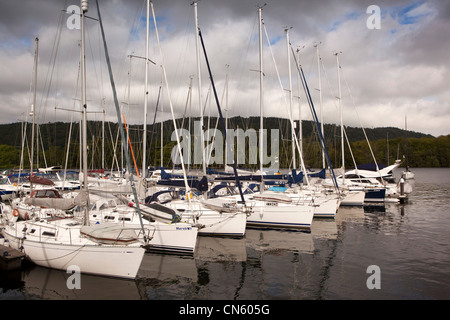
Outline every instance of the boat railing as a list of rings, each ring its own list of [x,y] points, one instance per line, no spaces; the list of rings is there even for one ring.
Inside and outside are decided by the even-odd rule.
[[[28,237],[36,237],[40,243],[43,240],[53,238],[55,241],[64,236],[68,237],[69,245],[76,244],[75,241],[81,239],[81,236],[79,232],[73,233],[74,229],[73,227],[81,225],[83,223],[76,221],[69,223],[65,226],[56,226],[43,224],[41,220],[36,221],[30,220],[24,224],[22,229],[18,228],[14,228],[15,236],[18,238],[22,237],[26,239]],[[136,239],[139,241],[145,239],[150,242],[156,232],[156,228],[152,226],[144,226],[144,228],[135,226],[124,226],[122,225],[115,239],[111,239],[113,244],[121,242],[121,237],[124,232],[131,230],[137,234]]]
[[[147,242],[151,240],[153,237],[156,231],[156,228],[154,227],[145,226],[142,228],[134,228],[140,231],[138,232],[137,236],[139,240],[141,237],[147,241]],[[149,243],[144,243],[147,244]]]
[[[53,238],[57,239],[58,235],[58,230],[59,228],[49,225],[44,225],[31,221],[30,221],[25,224],[21,231],[16,227],[15,229],[16,237],[19,237],[19,233],[21,232],[25,238],[30,235],[35,237],[38,235],[40,243],[42,240],[43,236],[47,238]]]
[[[156,227],[146,226],[142,227],[138,226],[129,226],[118,223],[117,224],[120,228],[114,238],[109,238],[107,239],[105,243],[115,245],[120,244],[124,245],[124,238],[121,237],[124,235],[128,238],[130,236],[125,233],[129,231],[133,231],[136,235],[135,239],[126,240],[126,242],[133,243],[140,241],[142,242],[145,240],[146,242],[150,241],[153,237],[156,230]],[[84,237],[92,238],[92,235],[80,235]],[[144,243],[145,246],[149,243]]]
[[[294,204],[299,205],[314,205],[315,201],[313,200],[316,198],[312,197],[300,197],[295,201],[293,201]]]

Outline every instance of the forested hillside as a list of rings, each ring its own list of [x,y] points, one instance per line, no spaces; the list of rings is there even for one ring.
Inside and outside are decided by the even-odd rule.
[[[411,167],[450,167],[450,136],[432,137],[434,136],[389,127],[369,129],[365,130],[377,162],[387,165],[392,163],[398,158],[404,160],[403,167],[406,163]],[[38,156],[34,156],[34,167],[41,167],[59,165],[74,168],[79,168],[79,124],[57,123],[40,124],[36,129],[39,144],[34,147]],[[102,122],[88,122],[88,156],[90,168],[108,168],[120,166],[122,162],[117,124],[106,122],[102,131]],[[22,154],[22,141],[24,146],[23,159],[24,167],[29,168],[30,164],[29,155],[31,135],[31,124],[12,123],[0,125],[0,168],[19,168]],[[344,127],[352,150],[346,144],[345,149],[346,168],[353,167],[352,152],[357,164],[374,162],[362,128]],[[316,127],[312,121],[302,121],[303,137],[302,141],[304,161],[307,167],[318,168],[322,166],[321,150]],[[268,129],[279,129],[280,138],[279,151],[281,168],[288,168],[292,166],[291,140],[291,126],[289,120],[277,118],[266,118],[263,125]],[[341,167],[340,126],[326,124],[323,129],[327,148],[333,167]],[[161,124],[157,123],[154,127],[149,124],[147,131],[148,153],[147,158],[151,166],[161,166]],[[171,152],[176,143],[170,139],[174,128],[172,121],[165,121],[163,125],[163,165],[171,166]],[[130,126],[129,134],[137,164],[142,160],[142,126]],[[245,131],[251,128],[257,131],[259,127],[259,118],[255,117],[248,118],[234,117],[229,120],[228,129],[240,128]],[[188,120],[179,119],[176,127],[188,128]],[[205,120],[205,127],[216,127],[216,119]],[[299,125],[297,121],[296,133],[298,138]],[[190,126],[197,120],[193,119]],[[222,131],[219,124],[218,129]]]

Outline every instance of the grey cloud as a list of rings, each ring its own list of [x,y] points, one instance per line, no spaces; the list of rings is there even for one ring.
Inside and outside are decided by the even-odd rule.
[[[321,52],[329,83],[323,83],[332,93],[327,93],[328,109],[334,109],[333,100],[337,90],[335,57],[331,54],[333,50],[342,51],[342,66],[356,100],[363,109],[384,105],[384,110],[396,102],[399,121],[392,119],[392,115],[384,116],[384,126],[402,122],[407,102],[419,110],[424,103],[435,111],[426,118],[439,113],[439,106],[450,93],[445,84],[450,83],[448,68],[450,5],[446,0],[432,0],[423,2],[436,13],[433,19],[422,18],[414,25],[399,25],[398,17],[391,15],[392,10],[406,8],[414,2],[403,0],[366,0],[332,1],[268,0],[263,10],[264,21],[271,38],[279,41],[272,43],[278,65],[285,86],[287,69],[284,27],[292,27],[291,41],[294,46],[306,46],[301,52],[301,59],[312,88],[318,85],[313,45],[314,41],[322,41]],[[238,114],[244,109],[258,113],[257,97],[258,91],[257,73],[249,70],[258,68],[257,36],[255,27],[258,2],[249,0],[200,0],[198,4],[199,19],[217,86],[222,92],[226,71],[225,65],[229,64],[231,113]],[[43,84],[52,66],[50,59],[61,10],[80,1],[64,1],[50,0],[40,1],[21,0],[2,3],[0,14],[0,55],[3,64],[0,75],[2,110],[10,110],[8,117],[3,117],[4,123],[18,118],[8,101],[13,101],[9,94],[22,92],[23,98],[28,95],[33,57],[34,36],[39,35],[41,39],[40,76],[41,97],[46,97]],[[177,114],[183,113],[190,75],[195,74],[194,14],[191,0],[154,0],[163,51]],[[120,101],[126,96],[129,61],[126,56],[132,52],[143,56],[145,19],[140,18],[145,12],[145,1],[99,0]],[[51,96],[58,96],[58,103],[72,104],[79,56],[77,45],[78,34],[63,28],[59,54],[55,71]],[[110,106],[112,101],[104,58],[98,42],[98,31],[95,21],[88,21],[92,49],[87,51],[91,103],[93,108],[99,108],[102,93]],[[138,111],[142,106],[143,70],[138,61],[133,61],[132,101],[140,106],[134,107],[135,122],[142,121]],[[266,45],[266,95],[268,100],[277,101],[269,94],[280,95],[280,90]],[[367,7],[373,4],[379,5],[383,15],[381,30],[370,30],[366,28]],[[160,67],[151,66],[151,86],[154,97],[161,82]],[[279,115],[285,107],[279,96],[280,104],[267,105],[267,115]],[[157,64],[161,63],[154,36],[151,35],[151,57]],[[427,133],[448,135],[448,128],[431,126]],[[89,15],[96,19],[95,1],[91,0]],[[203,79],[205,96],[209,86],[205,72]],[[412,118],[410,126],[414,129]]]

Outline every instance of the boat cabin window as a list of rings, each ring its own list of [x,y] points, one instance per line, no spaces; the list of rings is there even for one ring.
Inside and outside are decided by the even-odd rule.
[[[143,219],[148,221],[151,222],[155,222],[155,220],[149,216],[145,215],[142,216]]]
[[[30,182],[27,179],[28,175],[27,174],[25,175],[11,175],[10,174],[9,179],[12,184],[17,183],[17,184],[26,182],[24,183]]]
[[[71,222],[73,223],[69,223],[65,225],[71,227],[80,225],[80,223],[78,222]]]
[[[131,221],[131,218],[127,217],[119,217],[119,219],[117,220],[122,221]]]
[[[35,190],[32,195],[33,198],[59,198],[59,195],[56,190]]]
[[[115,218],[115,216],[105,216],[104,219],[107,220],[114,220]]]
[[[47,236],[54,237],[55,235],[55,233],[54,232],[44,231],[42,233],[43,236]]]
[[[373,182],[372,181],[365,179],[352,179],[352,181],[356,182],[369,184]]]

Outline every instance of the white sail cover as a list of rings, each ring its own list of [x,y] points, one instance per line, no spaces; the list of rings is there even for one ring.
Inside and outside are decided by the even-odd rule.
[[[92,240],[100,243],[111,244],[128,244],[136,242],[138,238],[135,231],[129,228],[125,228],[119,224],[113,223],[106,223],[102,224],[96,224],[89,226],[82,226],[80,230],[81,234],[88,237]]]
[[[255,193],[253,196],[254,199],[263,201],[274,202],[291,203],[292,199],[287,195],[279,192],[275,192],[267,191],[268,192],[259,193],[261,194]]]
[[[222,198],[218,197],[220,198],[212,198],[204,200],[201,200],[201,204],[210,209],[215,210],[221,212],[235,212],[239,210],[235,200],[233,199],[226,199]]]
[[[88,198],[88,194],[84,191],[80,191],[75,198],[25,198],[24,201],[25,204],[44,207],[46,208],[50,208],[62,210],[69,210],[77,206],[82,206],[82,207],[87,205]]]
[[[103,182],[100,184],[93,184],[89,186],[89,192],[100,193],[123,194],[133,194],[132,188],[130,184],[121,184],[101,181]],[[146,194],[145,195],[146,189],[146,182],[142,179],[135,178],[135,189],[139,198],[145,198]]]

